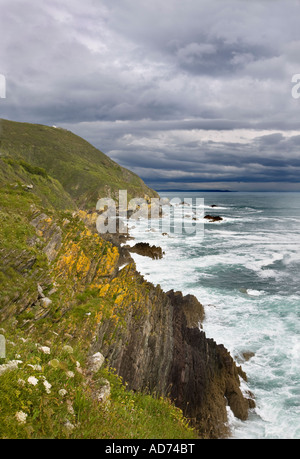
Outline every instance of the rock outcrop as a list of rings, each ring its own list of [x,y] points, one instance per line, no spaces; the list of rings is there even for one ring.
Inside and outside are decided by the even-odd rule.
[[[181,292],[172,292],[164,293],[159,286],[155,287],[138,275],[133,265],[128,265],[122,270],[121,277],[129,282],[131,291],[136,292],[135,301],[125,296],[119,304],[123,310],[122,324],[110,319],[102,322],[98,329],[97,338],[91,352],[101,351],[109,364],[127,382],[130,389],[137,390],[148,390],[160,395],[169,396],[188,418],[192,419],[203,438],[223,438],[229,433],[226,426],[227,418],[226,405],[229,405],[235,416],[243,420],[247,418],[250,404],[241,392],[239,377],[244,375],[223,345],[217,345],[214,340],[208,339],[199,326],[204,314],[203,307],[193,295],[183,296]],[[118,307],[115,312],[118,317],[122,314]],[[124,305],[129,301],[129,307]]]
[[[39,276],[35,276],[35,263],[28,247],[22,257],[24,267],[16,262],[16,269],[23,271],[25,266],[27,279],[37,279],[31,292],[26,291],[18,296],[18,302],[8,307],[4,301],[2,312],[3,317],[16,316],[19,325],[30,333],[39,321],[46,318],[58,330],[65,329],[73,343],[80,343],[89,355],[103,355],[106,364],[117,372],[133,391],[146,391],[170,398],[196,426],[202,438],[220,438],[227,435],[227,404],[238,418],[246,420],[250,403],[241,392],[239,378],[245,376],[224,347],[207,338],[201,327],[205,312],[196,297],[172,291],[166,293],[161,288],[148,282],[138,273],[127,249],[123,249],[117,244],[120,239],[116,236],[113,244],[86,226],[88,218],[82,211],[66,219],[56,219],[34,210],[30,226],[35,229],[38,240],[47,262],[39,265]],[[108,388],[98,396],[104,400],[109,392]],[[128,261],[125,267],[120,268],[120,259]],[[45,331],[49,326],[41,321]],[[143,248],[155,250],[146,244]]]
[[[211,222],[222,221],[223,219],[223,218],[219,216],[209,215],[210,214],[206,215],[203,217]]]
[[[137,243],[132,247],[127,246],[126,248],[131,252],[136,253],[143,256],[147,256],[153,259],[161,259],[163,256],[163,252],[161,248],[153,245],[151,247],[149,243],[140,242],[138,243]]]
[[[189,328],[184,308],[181,303],[186,303],[184,296],[181,301],[174,301],[173,292],[171,296],[173,312],[173,358],[169,374],[170,396],[184,412],[186,416],[194,420],[202,436],[206,438],[222,438],[228,434],[226,426],[227,417],[226,404],[228,404],[236,417],[243,420],[247,419],[249,404],[242,394],[240,388],[238,369],[230,355],[223,345],[217,345],[214,340],[206,338],[206,334],[197,327]]]
[[[8,325],[11,336],[17,336],[20,331],[48,355],[53,347],[61,347],[65,354],[74,349],[88,358],[94,356],[87,366],[88,381],[97,388],[95,395],[97,400],[103,402],[109,397],[110,389],[108,380],[94,381],[101,364],[114,368],[133,391],[148,391],[159,396],[168,396],[197,427],[201,438],[220,438],[227,435],[227,404],[238,418],[246,420],[249,406],[254,406],[240,391],[240,377],[246,377],[223,346],[206,337],[201,324],[204,316],[203,307],[194,296],[172,291],[166,293],[161,288],[146,281],[138,272],[131,256],[131,250],[158,260],[163,255],[161,248],[138,243],[130,250],[122,245],[129,239],[127,234],[108,234],[100,236],[95,228],[99,214],[93,207],[101,195],[116,198],[120,187],[128,188],[128,197],[145,196],[141,210],[150,211],[150,198],[159,196],[134,175],[113,163],[99,151],[67,131],[32,125],[14,123],[2,120],[1,150],[6,156],[0,160],[1,190],[0,287],[0,322]],[[2,373],[18,367],[19,361],[12,360],[0,368]],[[53,357],[49,363],[54,370],[60,361]],[[220,221],[222,217],[207,215],[209,221]],[[130,217],[139,218],[139,213],[130,209]],[[162,210],[158,207],[156,215],[161,215]],[[17,398],[15,387],[11,393]],[[51,417],[50,409],[44,415]]]

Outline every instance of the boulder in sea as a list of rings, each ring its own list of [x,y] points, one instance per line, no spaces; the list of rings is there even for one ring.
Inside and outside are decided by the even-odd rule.
[[[255,353],[251,351],[244,351],[235,356],[235,360],[240,363],[243,363],[249,360],[256,355],[255,354]]]
[[[249,360],[256,355],[255,354],[255,353],[251,351],[246,351],[242,353],[242,358],[243,356],[244,361],[248,361]]]
[[[132,247],[128,249],[130,252],[134,252],[139,254],[139,255],[151,257],[153,259],[161,259],[163,256],[163,252],[161,248],[153,245],[151,247],[149,243],[148,243],[141,242],[137,243]]]
[[[208,222],[212,222],[221,221],[223,220],[223,218],[219,216],[215,216],[211,215],[208,214],[207,216],[206,214],[204,218],[208,220],[210,221]]]

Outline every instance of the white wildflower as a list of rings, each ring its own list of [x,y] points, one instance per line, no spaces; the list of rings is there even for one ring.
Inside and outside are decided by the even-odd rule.
[[[73,406],[71,401],[69,400],[67,400],[67,409],[69,413],[73,415],[75,414]]]
[[[47,346],[40,346],[39,349],[40,350],[45,354],[49,354],[51,353],[51,349]]]
[[[18,385],[21,385],[19,386],[24,387],[26,383],[25,382],[23,379],[19,378],[18,381]]]
[[[64,351],[70,354],[73,353],[73,349],[72,347],[68,345],[64,345],[63,347],[63,351]]]
[[[29,366],[33,369],[37,371],[42,371],[42,367],[39,365],[26,364]]]
[[[58,392],[61,397],[64,397],[67,393],[68,392],[64,389],[60,389]]]
[[[32,376],[31,376],[27,379],[28,383],[29,383],[35,386],[36,385],[38,384],[38,379],[36,377]]]
[[[52,391],[50,390],[52,386],[46,379],[45,381],[44,379],[43,384],[47,393],[48,393],[48,394]]]
[[[81,365],[80,364],[77,360],[76,363],[76,367],[79,368],[80,368]]]
[[[0,375],[1,375],[7,371],[9,371],[17,369],[19,363],[24,363],[20,360],[13,360],[11,361],[10,361],[6,364],[4,364],[0,365]]]
[[[75,427],[70,421],[66,421],[65,424],[66,429],[70,431],[72,431]]]
[[[75,375],[73,371],[67,371],[66,374],[68,377],[73,378]]]
[[[22,411],[18,411],[15,415],[16,418],[18,422],[22,424],[26,423],[27,414],[26,413]]]

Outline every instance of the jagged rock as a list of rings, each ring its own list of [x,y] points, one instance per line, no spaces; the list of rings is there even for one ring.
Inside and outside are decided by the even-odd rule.
[[[255,356],[255,353],[251,351],[246,351],[242,353],[243,360],[246,361],[250,360],[251,358]]]
[[[218,216],[206,215],[204,218],[209,220],[211,222],[222,221],[223,219],[222,217]]]
[[[62,243],[62,232],[61,228],[57,225],[55,221],[54,221],[45,214],[41,213],[34,218],[31,223],[36,229],[38,233],[43,237],[46,242],[46,247],[45,245],[44,251],[49,261],[53,261],[56,257],[61,247]]]
[[[22,185],[23,189],[26,191],[31,191],[33,189],[33,185],[31,184],[27,184],[29,185]]]
[[[91,355],[87,375],[89,379],[103,366],[104,359],[128,385],[131,390],[146,390],[155,394],[170,397],[186,416],[194,420],[201,436],[207,438],[219,438],[226,435],[227,403],[238,418],[246,419],[250,403],[243,395],[239,386],[239,378],[242,374],[226,349],[211,339],[207,339],[205,333],[199,328],[204,316],[203,308],[194,296],[172,291],[166,293],[159,287],[145,281],[131,261],[123,270],[117,270],[120,257],[118,249],[97,234],[70,228],[62,243],[60,229],[55,219],[36,213],[32,222],[45,246],[48,260],[53,259],[51,266],[51,278],[46,282],[44,273],[35,280],[32,297],[25,291],[20,301],[23,311],[28,305],[36,316],[36,305],[40,304],[37,283],[46,291],[57,282],[58,292],[63,292],[57,305],[54,297],[53,302],[56,308],[55,323],[59,325],[60,319],[62,329],[68,325],[74,339],[81,343]],[[93,285],[93,294],[97,294],[99,299],[97,320],[93,320],[85,314],[80,321],[72,323],[66,312],[81,305],[77,299],[79,293],[84,292]],[[6,256],[22,270],[27,266],[34,266],[33,254],[22,255],[20,264],[18,254],[12,251]],[[99,400],[108,400],[108,389],[100,393]],[[41,312],[38,318],[42,318],[53,307]],[[120,239],[118,234],[114,240],[118,248]],[[155,256],[160,256],[162,249],[158,251]],[[105,305],[102,309],[102,298]],[[34,322],[26,325],[34,326]]]
[[[227,414],[224,399],[228,402],[235,416],[243,420],[247,418],[248,408],[248,403],[242,394],[239,385],[238,371],[232,358],[223,345],[217,345],[214,340],[206,338],[205,333],[198,328],[188,328],[184,311],[179,302],[172,303],[174,309],[173,318],[173,331],[174,347],[173,358],[169,376],[170,396],[187,416],[195,419],[200,432],[209,438],[221,438],[228,434],[226,426]]]
[[[89,364],[89,368],[92,373],[96,373],[102,366],[105,360],[104,356],[99,352],[97,352],[91,356],[88,363]]]
[[[52,300],[46,297],[41,298],[40,300],[42,307],[46,309],[52,302]]]
[[[93,348],[94,352],[100,349],[106,359],[108,365],[116,369],[117,374],[121,376],[131,390],[148,390],[157,394],[170,397],[186,416],[193,420],[203,438],[220,438],[228,435],[226,405],[228,404],[236,416],[243,420],[247,418],[249,406],[248,400],[244,397],[240,389],[239,370],[225,347],[206,337],[205,333],[197,326],[203,318],[203,308],[193,295],[183,296],[181,292],[172,292],[165,293],[159,288],[145,281],[133,268],[127,267],[128,279],[134,279],[134,284],[139,290],[136,302],[131,304],[126,313],[122,312],[123,327],[116,327],[114,320],[105,320],[101,322]]]
[[[106,403],[108,400],[110,395],[111,389],[109,381],[105,379],[101,380],[102,384],[103,384],[100,390],[96,392],[96,398],[99,402],[104,403]]]
[[[122,246],[120,247],[119,248],[119,252],[120,256],[119,257],[118,267],[120,267],[133,262],[133,260],[131,256],[127,246]]]
[[[143,256],[147,256],[153,259],[160,259],[163,257],[163,253],[161,248],[153,245],[151,247],[149,243],[140,242],[131,247],[128,246],[128,250],[131,252],[138,253],[138,254]]]
[[[38,284],[37,288],[38,290],[39,298],[43,298],[46,296],[43,294],[43,290],[42,287]]]
[[[170,290],[167,294],[171,300],[173,304],[177,304],[183,309],[187,322],[187,326],[190,328],[199,327],[203,321],[205,314],[203,306],[194,295],[189,294],[184,297],[181,291],[174,292],[174,290]]]

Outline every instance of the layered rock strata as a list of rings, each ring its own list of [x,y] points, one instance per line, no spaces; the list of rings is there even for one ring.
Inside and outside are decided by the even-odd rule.
[[[194,296],[172,291],[166,293],[161,288],[146,281],[138,272],[128,250],[119,244],[125,240],[116,235],[106,240],[97,234],[94,223],[97,216],[92,217],[82,211],[68,219],[50,217],[34,208],[31,218],[31,226],[36,230],[36,240],[31,239],[30,244],[42,249],[46,260],[39,265],[38,277],[36,261],[29,257],[31,247],[25,250],[15,269],[23,272],[31,286],[19,294],[14,303],[2,302],[2,318],[16,316],[20,326],[31,332],[43,318],[41,331],[48,332],[49,326],[58,333],[61,329],[66,330],[71,340],[81,344],[90,356],[100,351],[105,358],[105,363],[116,371],[128,385],[129,390],[148,391],[159,396],[168,396],[197,427],[201,438],[220,438],[227,435],[227,405],[239,419],[247,419],[249,402],[241,392],[239,378],[245,376],[224,347],[207,338],[201,327],[204,316],[203,307]],[[122,269],[120,263],[126,260],[126,264]],[[34,290],[33,278],[38,281]]]

